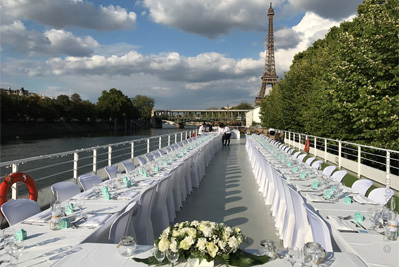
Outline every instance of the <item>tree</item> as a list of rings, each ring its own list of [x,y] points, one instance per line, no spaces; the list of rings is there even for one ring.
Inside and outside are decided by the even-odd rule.
[[[123,94],[122,91],[113,88],[108,91],[104,90],[103,89],[102,94],[98,99],[97,108],[99,116],[103,119],[107,121],[116,119],[125,118],[131,117],[133,111],[131,102],[128,97]]]
[[[240,103],[240,104],[236,106],[231,108],[231,109],[242,110],[250,110],[254,109],[254,106],[246,102],[244,102]]]
[[[136,95],[136,97],[132,99],[132,104],[138,115],[138,118],[148,120],[151,118],[151,114],[154,107],[154,99],[146,96],[140,95]]]

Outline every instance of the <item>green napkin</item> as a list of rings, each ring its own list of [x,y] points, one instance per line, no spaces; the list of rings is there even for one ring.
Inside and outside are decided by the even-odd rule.
[[[351,198],[349,196],[345,196],[344,200],[345,202],[345,204],[351,204],[352,202]]]
[[[60,227],[61,229],[65,229],[70,227],[70,220],[67,218],[62,218],[60,221]]]
[[[111,198],[110,194],[107,192],[108,193],[103,193],[104,199],[105,200],[110,200]]]
[[[362,223],[364,221],[364,217],[360,212],[356,212],[355,215],[355,221],[358,223]]]
[[[319,185],[318,181],[314,181],[312,185],[312,188],[316,190],[316,188],[317,190]]]
[[[21,229],[17,231],[14,235],[14,239],[17,241],[22,241],[26,239],[27,239],[27,232],[23,229]]]
[[[326,199],[330,199],[332,195],[331,191],[329,190],[328,189],[325,193],[325,197]]]

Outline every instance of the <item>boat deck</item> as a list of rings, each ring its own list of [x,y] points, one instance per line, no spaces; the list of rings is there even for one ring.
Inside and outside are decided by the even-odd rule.
[[[273,240],[278,250],[283,248],[282,243],[276,233],[277,231],[274,225],[274,219],[270,214],[270,207],[265,205],[262,195],[258,191],[258,187],[248,157],[245,146],[246,142],[245,138],[240,139],[231,139],[230,146],[222,147],[215,155],[207,169],[205,178],[202,180],[199,188],[195,188],[183,204],[183,208],[178,212],[174,223],[183,221],[202,220],[206,220],[224,223],[231,226],[235,226],[239,227],[248,239],[248,243],[244,243],[241,247],[249,249],[257,249],[261,240],[266,239]]]

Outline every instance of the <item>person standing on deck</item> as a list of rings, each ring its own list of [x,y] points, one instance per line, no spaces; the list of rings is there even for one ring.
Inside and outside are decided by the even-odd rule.
[[[221,133],[222,137],[222,143],[224,147],[225,134],[224,133],[224,124],[222,123],[220,123],[218,129],[217,134],[220,135]]]
[[[229,146],[230,142],[231,135],[231,131],[229,127],[230,126],[225,126],[224,131],[224,141],[223,145]]]
[[[199,131],[198,134],[201,135],[205,134],[205,130],[207,130],[205,128],[206,124],[204,123],[199,127]]]

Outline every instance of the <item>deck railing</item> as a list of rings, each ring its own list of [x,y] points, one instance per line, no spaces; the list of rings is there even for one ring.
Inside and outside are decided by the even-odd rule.
[[[310,144],[308,152],[316,157],[322,158],[326,162],[330,162],[336,164],[339,168],[343,168],[348,170],[355,174],[358,178],[367,178],[397,190],[399,190],[399,151],[392,150],[332,139],[288,131],[284,131],[284,142],[289,145],[299,150],[304,150],[307,138]]]
[[[190,137],[196,130],[189,130],[166,135],[155,136],[116,143],[81,149],[59,153],[44,155],[5,162],[0,162],[0,167],[1,171],[0,182],[9,174],[17,171],[27,173],[34,179],[39,191],[59,181],[70,180],[77,182],[77,178],[82,174],[91,173],[99,174],[99,172],[104,176],[103,168],[110,165],[117,164],[128,159],[133,159],[137,156],[145,154],[157,149],[179,142]],[[10,198],[15,199],[28,192],[26,186],[20,188],[15,183],[12,187]]]

